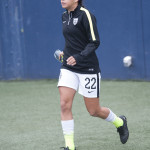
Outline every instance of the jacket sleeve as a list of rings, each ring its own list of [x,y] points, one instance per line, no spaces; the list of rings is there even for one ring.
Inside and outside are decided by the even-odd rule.
[[[97,27],[96,20],[95,16],[89,13],[89,11],[83,8],[83,9],[85,12],[83,15],[83,25],[86,31],[86,35],[88,38],[89,42],[85,48],[81,53],[74,55],[74,59],[75,58],[77,63],[80,62],[82,62],[83,59],[87,57],[99,47],[100,43],[100,41]]]

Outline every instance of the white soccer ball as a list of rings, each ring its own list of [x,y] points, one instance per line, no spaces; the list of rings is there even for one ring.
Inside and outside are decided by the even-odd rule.
[[[130,67],[132,64],[132,57],[131,56],[127,56],[123,58],[123,63],[125,67]]]

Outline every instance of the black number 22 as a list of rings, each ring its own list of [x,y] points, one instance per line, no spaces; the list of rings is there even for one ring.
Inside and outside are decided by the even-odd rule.
[[[85,81],[87,81],[86,86],[85,84],[85,88],[90,89],[96,89],[96,84],[95,86],[96,81],[96,78],[93,78],[89,79],[91,78],[86,78]]]

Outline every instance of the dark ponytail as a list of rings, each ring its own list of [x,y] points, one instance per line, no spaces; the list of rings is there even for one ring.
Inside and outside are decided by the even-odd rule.
[[[83,4],[83,0],[78,0],[78,4],[83,7],[84,7]]]

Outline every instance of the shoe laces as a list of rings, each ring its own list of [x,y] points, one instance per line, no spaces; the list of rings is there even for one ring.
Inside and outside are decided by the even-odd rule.
[[[124,130],[122,125],[121,127],[117,128],[117,133],[118,131],[120,135],[124,135]]]

